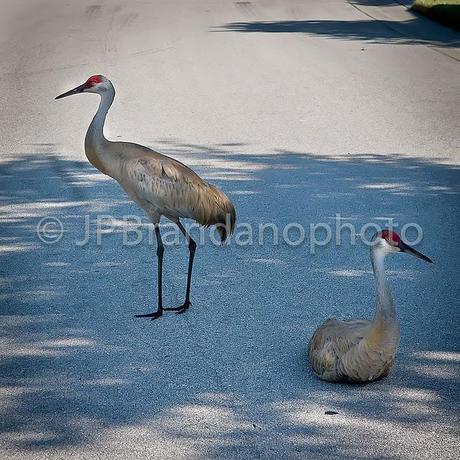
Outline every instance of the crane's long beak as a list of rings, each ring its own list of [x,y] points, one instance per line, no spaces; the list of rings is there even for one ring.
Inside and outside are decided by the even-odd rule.
[[[83,84],[62,94],[58,95],[55,99],[59,99],[65,97],[83,92],[83,91],[85,88],[85,84]]]
[[[420,259],[430,263],[434,262],[429,258],[416,250],[402,241],[399,242],[399,247],[401,251],[401,252],[405,252],[410,254]]]

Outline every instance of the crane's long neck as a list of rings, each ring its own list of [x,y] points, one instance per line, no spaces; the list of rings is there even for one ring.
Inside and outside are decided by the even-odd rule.
[[[103,130],[106,117],[108,111],[113,102],[115,95],[115,89],[112,87],[101,93],[101,98],[99,107],[88,129],[85,140],[85,152],[87,157],[91,164],[105,174],[111,175],[111,162],[109,146],[110,143],[104,136]]]
[[[369,339],[380,346],[384,342],[392,341],[396,346],[399,339],[399,331],[395,308],[388,282],[386,278],[384,265],[385,253],[374,246],[371,250],[371,257],[375,281],[376,291],[376,312],[369,334]]]

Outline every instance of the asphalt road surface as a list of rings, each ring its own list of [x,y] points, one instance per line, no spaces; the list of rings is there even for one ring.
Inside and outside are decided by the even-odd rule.
[[[403,4],[386,1],[202,1],[4,0],[0,2],[0,197],[1,418],[0,457],[10,459],[251,458],[458,458],[459,394],[459,221],[460,35],[407,11]],[[253,228],[254,244],[216,246],[210,241],[198,246],[190,311],[183,315],[166,315],[153,323],[133,316],[156,308],[156,259],[147,224],[142,227],[142,243],[131,244],[136,236],[123,217],[142,214],[113,182],[90,166],[83,153],[83,136],[99,101],[91,94],[55,101],[54,97],[101,72],[113,81],[118,95],[108,117],[106,133],[110,139],[136,141],[179,159],[227,192],[237,207],[239,223]],[[368,248],[360,241],[351,245],[348,229],[342,233],[342,241],[311,249],[310,226],[323,223],[337,229],[336,214],[360,232],[366,224],[418,224],[424,237],[416,247],[436,261],[433,266],[403,255],[388,258],[388,271],[401,325],[401,342],[395,366],[388,379],[362,386],[327,384],[314,377],[305,359],[308,338],[326,317],[373,317],[374,291]],[[183,241],[165,249],[165,302],[177,306],[184,296],[187,250]],[[295,247],[268,235],[259,245],[258,224],[274,223],[281,233],[292,223],[291,241],[301,237],[299,226],[305,229],[305,241]],[[35,231],[43,217],[59,219],[64,233],[47,231]],[[84,245],[85,224],[89,222],[89,241]],[[250,238],[237,229],[240,244]]]

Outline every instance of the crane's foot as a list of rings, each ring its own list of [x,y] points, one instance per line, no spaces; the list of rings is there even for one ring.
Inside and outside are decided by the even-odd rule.
[[[164,308],[164,310],[171,311],[175,311],[177,315],[178,314],[182,314],[187,311],[190,307],[191,306],[191,302],[189,301],[185,301],[184,304],[178,307],[174,307]]]
[[[149,318],[152,320],[154,320],[162,316],[163,312],[163,310],[158,310],[158,311],[150,313],[145,314],[141,314],[135,315],[135,317],[140,318]]]

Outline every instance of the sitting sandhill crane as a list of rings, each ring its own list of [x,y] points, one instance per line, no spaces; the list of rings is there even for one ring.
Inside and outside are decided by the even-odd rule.
[[[153,320],[161,316],[164,310],[173,310],[179,314],[184,312],[191,306],[190,297],[191,277],[196,244],[179,220],[183,218],[190,218],[205,226],[215,225],[223,243],[234,229],[236,214],[233,204],[221,190],[205,182],[193,171],[179,161],[156,152],[144,146],[132,143],[120,142],[111,142],[104,137],[103,130],[107,113],[115,97],[115,90],[110,80],[101,75],[94,75],[81,85],[56,97],[57,99],[80,93],[95,93],[101,96],[100,105],[88,129],[85,140],[85,153],[90,163],[104,174],[108,175],[118,182],[130,198],[144,210],[154,226],[157,243],[158,273],[158,301],[157,310],[151,313],[136,315],[138,317],[148,317]],[[162,273],[164,246],[161,237],[159,226],[161,215],[175,223],[187,240],[189,251],[189,259],[185,301],[180,307],[163,308],[162,297]]]
[[[308,351],[310,363],[318,377],[324,380],[336,382],[341,381],[357,383],[367,382],[385,377],[389,372],[393,364],[400,337],[395,308],[388,283],[385,276],[384,259],[388,253],[405,252],[432,263],[432,260],[404,243],[396,232],[387,230],[375,234],[371,248],[371,257],[377,293],[376,304],[376,313],[373,321],[363,319],[339,320],[332,318],[328,319],[314,333],[309,344]]]

